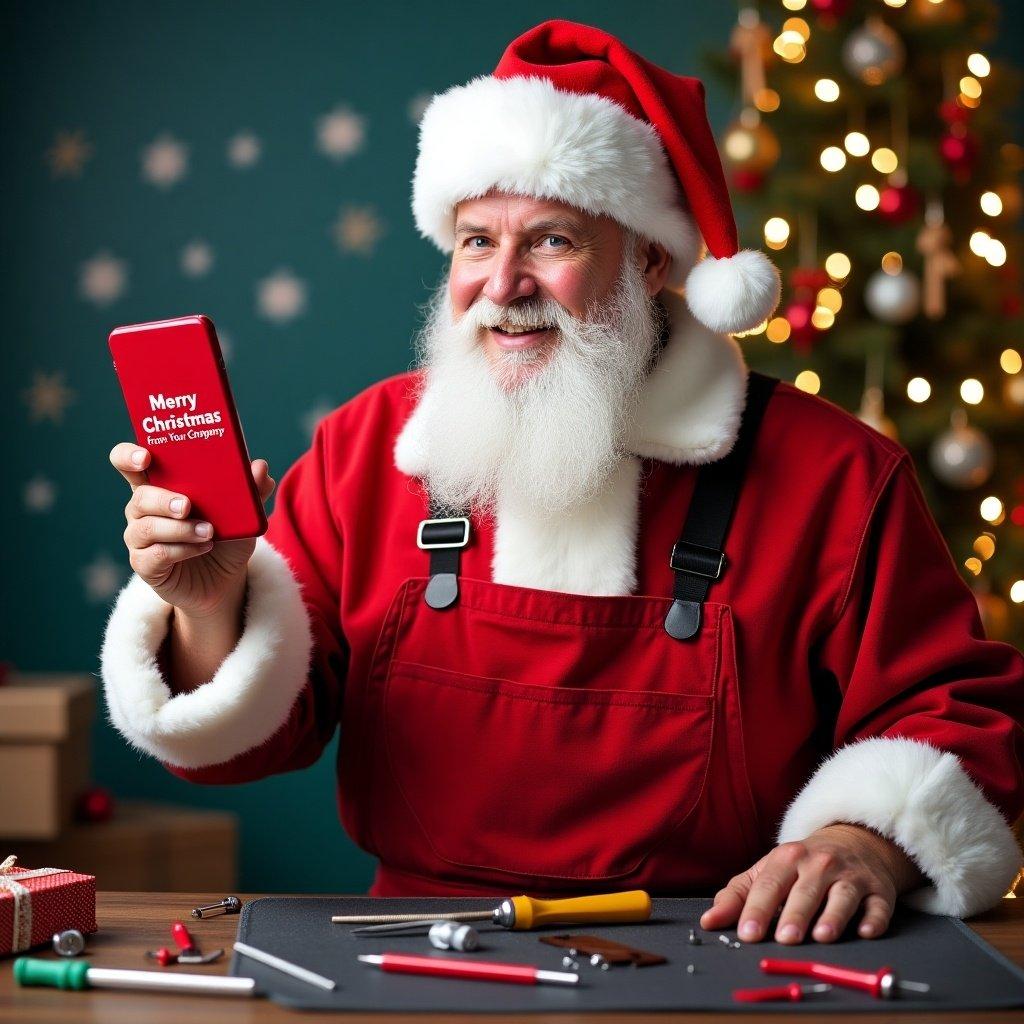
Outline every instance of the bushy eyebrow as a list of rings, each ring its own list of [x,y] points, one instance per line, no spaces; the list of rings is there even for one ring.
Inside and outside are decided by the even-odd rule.
[[[570,218],[549,218],[529,225],[524,229],[528,233],[565,231],[572,233],[579,233],[583,230],[578,222]],[[467,224],[459,224],[456,228],[456,237],[461,237],[466,235],[489,234],[491,229],[486,226]]]

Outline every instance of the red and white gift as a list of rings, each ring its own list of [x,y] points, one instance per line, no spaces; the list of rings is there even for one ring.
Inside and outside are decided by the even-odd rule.
[[[31,869],[16,866],[16,857],[10,856],[0,864],[0,956],[50,943],[54,934],[67,929],[77,929],[84,934],[97,931],[95,876],[52,867]]]

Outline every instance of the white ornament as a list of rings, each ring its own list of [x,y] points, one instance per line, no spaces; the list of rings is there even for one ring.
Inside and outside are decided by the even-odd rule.
[[[905,57],[905,48],[900,36],[878,17],[872,17],[862,26],[849,34],[842,48],[843,62],[850,74],[869,85],[880,85],[903,68]]]
[[[892,275],[880,269],[868,279],[864,294],[865,303],[869,311],[876,319],[889,324],[902,324],[912,319],[919,312],[921,289],[919,280],[912,272],[904,270]]]
[[[951,428],[936,438],[929,451],[929,463],[936,477],[948,486],[960,489],[970,489],[980,486],[988,480],[995,465],[995,453],[992,443],[985,434],[968,424],[966,415],[961,409],[953,413]]]

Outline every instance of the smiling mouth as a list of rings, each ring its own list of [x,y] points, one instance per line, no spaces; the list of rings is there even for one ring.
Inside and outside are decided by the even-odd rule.
[[[540,334],[554,329],[554,325],[547,325],[545,326],[509,329],[498,326],[490,328],[506,337],[512,338],[529,335]]]

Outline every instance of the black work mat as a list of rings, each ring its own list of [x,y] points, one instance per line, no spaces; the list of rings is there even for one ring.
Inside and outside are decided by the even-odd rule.
[[[530,932],[511,932],[477,921],[482,948],[470,954],[435,950],[425,936],[352,936],[352,925],[331,924],[331,915],[479,910],[493,908],[497,900],[472,898],[375,899],[367,897],[271,897],[251,901],[242,908],[237,939],[337,981],[336,991],[323,991],[235,952],[229,973],[256,979],[260,991],[279,1003],[298,1009],[398,1012],[531,1012],[707,1010],[799,1012],[905,1010],[961,1010],[1024,1006],[1024,973],[958,920],[899,909],[887,936],[873,940],[847,939],[834,944],[805,942],[797,947],[761,942],[734,948],[719,941],[720,933],[735,941],[735,931],[698,932],[702,945],[689,945],[688,932],[712,901],[705,899],[654,899],[652,919],[644,924],[556,927]],[[579,985],[540,984],[535,986],[389,973],[357,961],[356,954],[395,951],[525,963],[558,971],[565,951],[538,941],[539,936],[570,932],[594,934],[667,956],[668,964],[640,968],[615,966],[604,972],[580,957]],[[763,956],[824,961],[872,971],[888,965],[906,979],[930,983],[928,996],[903,997],[883,1003],[865,992],[839,988],[795,1002],[745,1004],[732,1001],[734,988],[764,987],[814,979],[762,974],[757,963]]]

